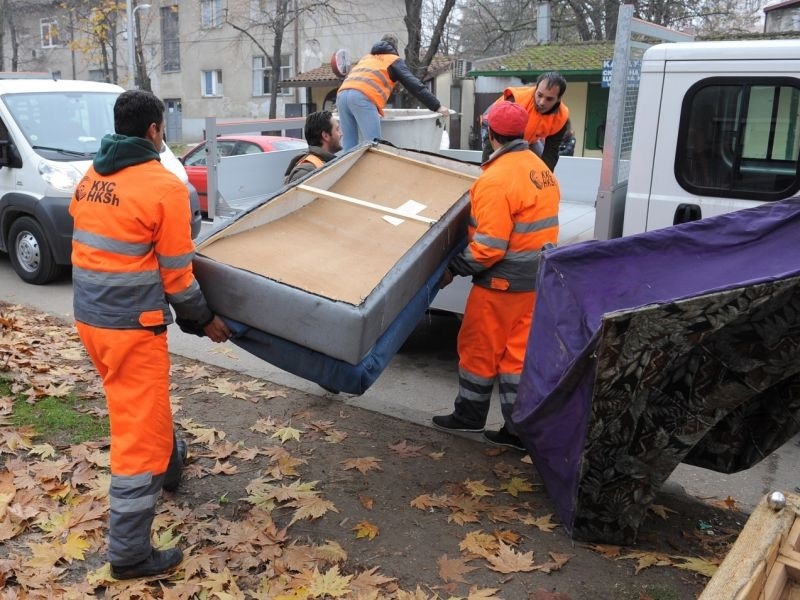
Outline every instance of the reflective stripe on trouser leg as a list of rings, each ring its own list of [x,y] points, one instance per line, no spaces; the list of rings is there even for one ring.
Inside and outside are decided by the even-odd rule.
[[[520,379],[520,374],[507,374],[501,373],[498,378],[500,399],[501,403],[501,410],[506,427],[512,435],[517,435],[516,431],[513,425],[512,418],[513,407],[516,401]]]
[[[110,490],[110,501],[108,559],[114,566],[123,566],[135,564],[147,558],[151,551],[151,528],[155,513],[155,506],[159,496],[164,478],[163,474],[154,477],[149,473],[131,476],[112,476]]]
[[[490,407],[490,400],[494,383],[494,378],[482,378],[459,367],[459,389],[455,404],[454,414],[460,421],[470,426],[484,427]]]

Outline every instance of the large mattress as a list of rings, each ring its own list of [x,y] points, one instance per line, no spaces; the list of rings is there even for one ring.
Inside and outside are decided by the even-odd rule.
[[[800,199],[793,199],[626,238],[573,245],[546,253],[540,266],[537,303],[513,420],[569,533],[578,540],[631,544],[658,490],[680,461],[721,472],[733,472],[748,468],[771,453],[800,431],[800,256],[796,249],[800,233]]]
[[[286,187],[228,223],[219,225],[199,240],[194,266],[196,275],[212,309],[249,330],[252,334],[282,340],[299,349],[351,365],[360,365],[402,314],[404,322],[420,318],[436,290],[425,292],[425,302],[412,302],[441,270],[448,257],[465,239],[469,207],[468,190],[480,170],[476,166],[430,154],[398,149],[384,143],[358,147],[292,186]],[[291,363],[280,366],[292,372]]]

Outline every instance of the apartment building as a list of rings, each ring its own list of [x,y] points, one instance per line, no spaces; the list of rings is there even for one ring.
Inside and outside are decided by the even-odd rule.
[[[269,118],[272,89],[278,84],[275,111],[277,117],[301,115],[315,106],[308,89],[301,87],[280,87],[279,82],[330,62],[331,55],[339,48],[347,48],[355,57],[363,54],[387,31],[405,39],[404,4],[387,0],[289,0],[286,27],[273,27],[276,0],[164,0],[115,2],[97,0],[89,14],[81,1],[68,9],[51,0],[34,0],[14,3],[14,39],[6,32],[3,43],[3,70],[45,71],[63,78],[109,80],[128,88],[149,79],[149,86],[167,105],[167,139],[190,142],[202,139],[205,120],[209,115],[222,119]],[[266,56],[273,53],[276,30],[282,33],[280,74],[274,73]],[[103,36],[91,35],[90,21],[103,24]],[[133,32],[129,32],[126,14],[133,13]],[[138,66],[140,75],[135,79],[133,65]],[[16,66],[9,62],[16,52]]]

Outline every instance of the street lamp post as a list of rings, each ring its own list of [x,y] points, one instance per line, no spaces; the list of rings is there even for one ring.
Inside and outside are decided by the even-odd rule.
[[[134,7],[133,0],[126,0],[126,14],[128,25],[127,39],[128,43],[129,65],[129,72],[132,77],[130,85],[131,89],[137,89],[137,76],[139,72],[137,62],[137,58],[135,45],[136,31],[135,14],[138,9],[149,9],[151,4],[140,4]]]

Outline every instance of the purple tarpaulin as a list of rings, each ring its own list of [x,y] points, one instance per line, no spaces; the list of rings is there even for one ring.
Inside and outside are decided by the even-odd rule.
[[[567,246],[546,252],[539,269],[537,305],[513,419],[568,532],[575,538],[630,542],[651,498],[679,461],[697,456],[697,464],[712,464],[703,453],[702,439],[723,429],[727,447],[742,451],[743,424],[773,407],[769,419],[776,420],[776,400],[765,401],[764,393],[773,389],[782,410],[795,410],[800,369],[797,349],[800,337],[800,199],[792,199],[625,238]],[[781,426],[780,435],[760,442],[765,446],[778,444],[797,428],[796,423]],[[714,464],[722,464],[717,447]],[[734,412],[739,420],[724,423]]]

